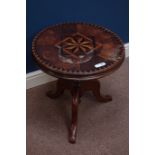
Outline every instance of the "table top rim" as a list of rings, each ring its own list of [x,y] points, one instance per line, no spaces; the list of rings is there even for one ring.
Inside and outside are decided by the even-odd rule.
[[[62,74],[68,76],[73,76],[73,79],[79,77],[77,76],[81,76],[81,78],[87,76],[93,76],[95,77],[110,71],[116,70],[118,68],[117,66],[121,65],[124,59],[125,55],[125,50],[123,42],[117,34],[106,28],[105,27],[93,24],[86,23],[80,22],[67,22],[69,23],[64,23],[60,24],[52,25],[45,28],[36,35],[33,40],[32,45],[32,51],[33,57],[37,63],[38,64],[41,66],[42,70],[46,70],[46,72],[53,72],[53,75]],[[117,61],[112,65],[107,67],[107,68],[103,70],[103,68],[95,69],[97,70],[92,72],[86,71],[78,71],[78,72],[70,70],[71,71],[64,70],[61,68],[56,68],[55,66],[51,66],[48,64],[41,58],[37,55],[35,42],[38,37],[39,37],[41,33],[46,31],[50,28],[63,25],[65,24],[81,24],[93,26],[95,28],[103,30],[108,32],[112,35],[116,37],[120,42],[122,46],[122,55],[119,61]]]

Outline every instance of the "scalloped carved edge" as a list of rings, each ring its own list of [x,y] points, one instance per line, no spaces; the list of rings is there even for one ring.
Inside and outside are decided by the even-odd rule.
[[[40,85],[45,84],[49,82],[55,81],[56,79],[56,78],[47,74],[40,70],[36,70],[38,71],[32,71],[34,72],[27,73],[26,78],[26,89],[29,89]],[[124,44],[125,50],[126,59],[128,56],[129,58],[129,43],[125,43],[127,44]]]
[[[76,71],[72,72],[72,70],[64,70],[60,68],[57,68],[46,62],[38,55],[35,49],[35,43],[37,39],[42,33],[50,28],[53,28],[61,25],[70,24],[81,24],[91,26],[95,28],[102,30],[100,31],[105,31],[110,33],[119,41],[121,45],[124,45],[123,42],[117,34],[106,28],[105,27],[94,24],[87,23],[83,22],[65,22],[63,23],[58,24],[50,26],[49,26],[40,31],[34,38],[32,44],[32,54],[35,60],[38,62],[42,64],[42,66],[50,70],[51,70],[56,73],[63,73],[69,75],[85,75],[83,74],[87,75],[91,75],[98,74],[102,72],[105,72],[118,65],[123,62],[125,55],[125,50],[124,46],[120,47],[122,48],[122,53],[121,60],[113,62],[111,66],[110,64],[108,67],[102,67],[97,69],[86,71]]]

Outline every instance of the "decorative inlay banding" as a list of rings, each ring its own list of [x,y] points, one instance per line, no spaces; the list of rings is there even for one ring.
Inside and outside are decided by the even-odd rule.
[[[103,27],[91,24],[83,23],[63,23],[65,24],[60,24],[48,27],[43,30],[37,34],[33,41],[32,46],[32,52],[35,59],[43,68],[45,68],[51,72],[58,73],[62,73],[66,75],[64,76],[71,75],[79,76],[88,75],[99,75],[100,73],[104,74],[110,70],[113,70],[122,63],[125,55],[124,50],[123,42],[121,40],[116,34],[109,30]],[[101,62],[106,61],[106,65],[98,68],[93,67],[96,64]],[[46,39],[44,41],[44,37],[53,38],[47,42]],[[107,40],[109,35],[112,39]],[[65,30],[62,29],[65,28]]]

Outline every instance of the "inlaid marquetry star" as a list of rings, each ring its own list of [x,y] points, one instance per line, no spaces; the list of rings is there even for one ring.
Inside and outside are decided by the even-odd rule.
[[[63,39],[63,40],[56,44],[56,47],[61,48],[62,48],[65,53],[70,55],[71,56],[75,58],[79,58],[82,54],[83,56],[85,55],[89,52],[94,49],[94,48],[93,44],[92,39],[89,38],[79,33],[76,33],[74,34]]]
[[[92,42],[81,37],[78,37],[80,38],[76,38],[78,39],[76,40],[72,38],[68,38],[68,39],[65,43],[64,41],[64,45],[63,45],[65,50],[72,50],[72,53],[78,53],[76,52],[80,51],[85,53],[89,51],[93,48],[92,43]]]

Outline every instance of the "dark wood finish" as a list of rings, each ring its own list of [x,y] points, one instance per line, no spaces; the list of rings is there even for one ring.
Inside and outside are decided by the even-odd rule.
[[[71,143],[75,143],[77,131],[77,124],[78,106],[80,102],[80,99],[85,91],[92,91],[93,94],[99,102],[105,102],[112,101],[112,97],[109,95],[104,95],[104,96],[100,94],[100,84],[98,80],[84,81],[78,82],[80,81],[72,81],[60,79],[58,79],[57,82],[57,87],[55,92],[49,91],[48,93],[47,91],[47,96],[53,99],[54,99],[58,97],[63,93],[65,89],[67,89],[71,92],[72,98],[72,115],[71,124],[69,130],[69,140]]]
[[[64,80],[57,80],[57,85],[56,92],[54,93],[51,91],[47,92],[47,96],[53,99],[59,97],[62,93],[63,95],[63,93],[65,89],[65,85],[63,81]]]
[[[71,124],[69,130],[69,141],[74,144],[76,140],[77,129],[78,107],[81,100],[80,99],[85,91],[91,91],[96,98],[100,102],[107,102],[112,100],[112,97],[109,95],[101,95],[100,90],[100,84],[97,79],[101,78],[113,72],[120,67],[124,59],[125,55],[125,51],[123,43],[119,37],[114,33],[106,28],[95,25],[83,23],[66,23],[48,27],[37,34],[33,41],[32,46],[32,52],[34,59],[43,71],[50,75],[54,76],[58,78],[57,85],[57,89],[55,93],[51,91],[47,92],[47,96],[51,98],[55,98],[60,96],[66,88],[70,91],[72,96],[72,115]]]
[[[77,128],[78,112],[79,96],[79,83],[77,82],[75,82],[73,87],[71,91],[72,97],[72,116],[71,123],[69,131],[69,142],[71,143],[75,143],[76,140]]]
[[[100,78],[116,70],[120,66],[124,59],[125,54],[124,51],[124,46],[121,40],[116,34],[109,30],[105,28],[98,26],[89,24],[79,23],[65,23],[67,24],[62,24],[48,27],[36,35],[33,41],[32,46],[32,53],[37,63],[46,73],[59,78],[74,80],[79,81],[84,80],[88,80]],[[105,66],[97,67],[96,69],[95,64],[102,63],[100,62],[105,62],[106,64]]]
[[[78,83],[79,99],[81,98],[85,91],[91,91],[94,96],[96,97],[97,101],[101,102],[105,102],[112,101],[112,97],[109,95],[101,95],[100,90],[100,84],[98,80],[85,81],[81,81],[81,82],[59,79],[57,81],[57,87],[55,92],[51,91],[49,91],[47,92],[47,96],[51,98],[51,99],[55,99],[56,98],[61,96],[59,95],[62,95],[65,89],[67,89],[72,93],[70,94],[74,94],[72,92],[74,89],[76,83]]]

